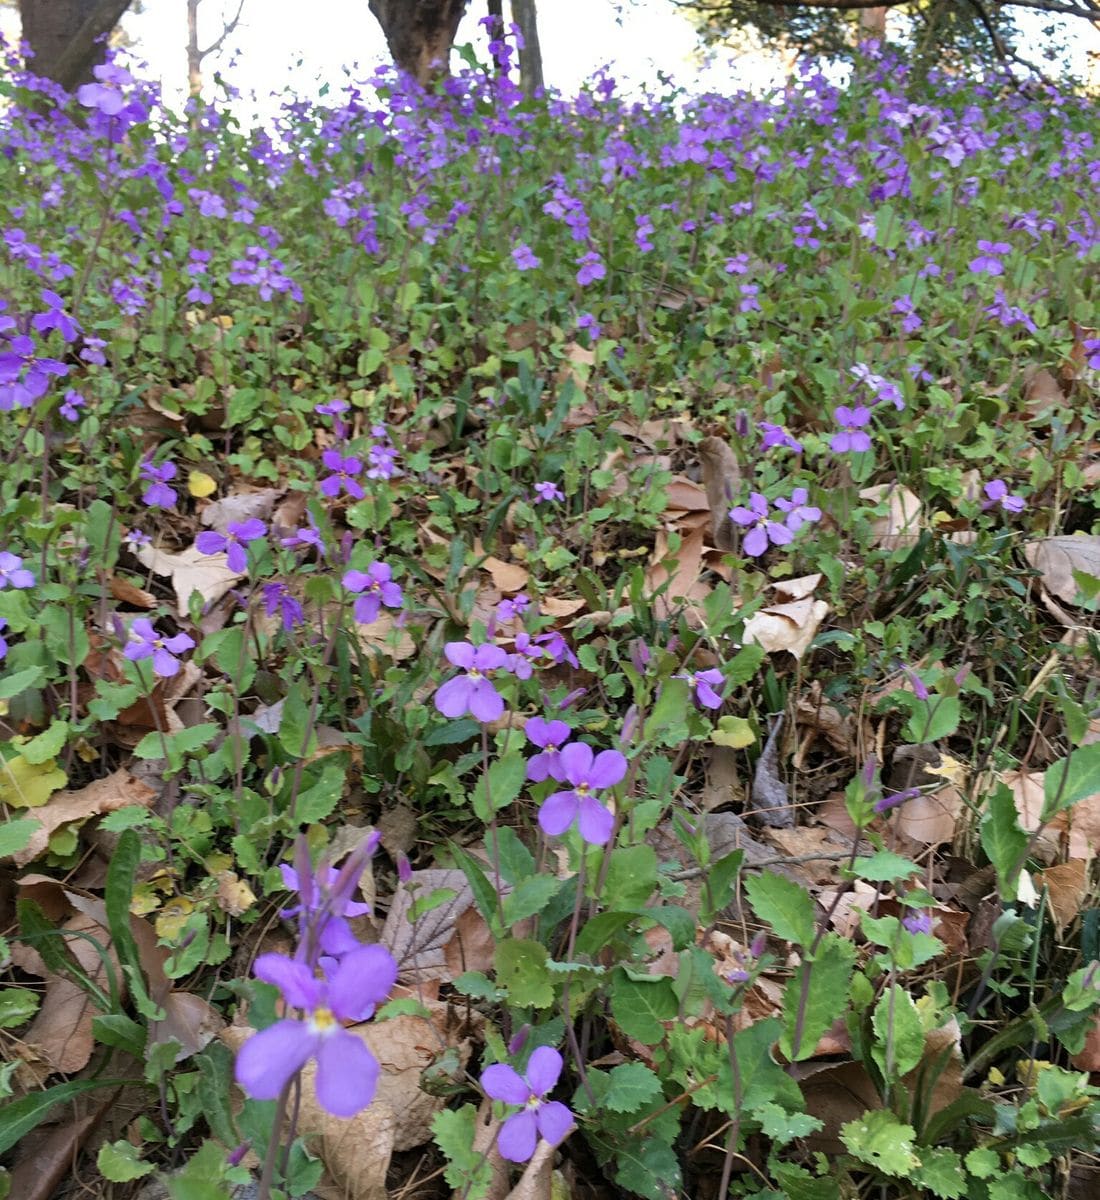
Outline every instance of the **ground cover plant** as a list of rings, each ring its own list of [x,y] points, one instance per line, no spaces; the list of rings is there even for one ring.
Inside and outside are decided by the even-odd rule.
[[[875,52],[845,89],[809,65],[782,95],[623,98],[606,75],[572,100],[533,101],[474,64],[426,97],[387,75],[326,108],[291,100],[274,128],[250,133],[216,105],[169,114],[150,85],[115,63],[69,100],[9,67],[0,133],[3,255],[0,265],[0,785],[4,915],[0,1137],[6,1194],[145,1196],[154,1177],[178,1200],[226,1197],[251,1176],[267,1196],[732,1196],[791,1199],[1087,1196],[1097,1186],[1100,914],[1092,878],[1100,807],[1097,244],[1096,102],[1066,89],[936,73],[916,79],[893,56]]]

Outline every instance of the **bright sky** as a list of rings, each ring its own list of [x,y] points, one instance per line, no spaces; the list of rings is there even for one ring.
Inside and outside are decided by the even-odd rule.
[[[700,70],[693,29],[669,0],[540,0],[540,34],[546,83],[568,94],[604,63],[611,63],[616,79],[635,84],[656,83],[661,72],[687,85],[724,91],[746,86],[767,88],[781,81],[776,62],[761,55],[747,55]],[[257,108],[266,115],[278,107],[265,98],[273,91],[290,86],[297,95],[314,95],[324,82],[337,93],[348,79],[368,77],[376,63],[388,59],[383,33],[363,0],[245,0],[240,24],[220,52],[205,60],[204,74],[221,71],[246,95],[254,91],[260,99]],[[160,78],[170,104],[182,100],[186,84],[186,0],[145,0],[144,12],[123,19],[135,53],[147,59],[152,76]],[[238,0],[203,0],[199,10],[200,44],[205,46],[222,31],[222,15],[235,13]],[[1074,68],[1083,74],[1088,51],[1100,53],[1100,33],[1080,21],[1072,22]],[[458,35],[458,43],[481,40],[477,22],[486,9],[481,0],[473,0]],[[9,10],[0,10],[0,27],[14,33],[19,22]],[[1042,15],[1032,14],[1038,44]],[[242,105],[242,116],[254,106]]]

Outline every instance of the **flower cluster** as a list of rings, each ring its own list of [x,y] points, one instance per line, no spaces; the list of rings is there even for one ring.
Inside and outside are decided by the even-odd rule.
[[[762,493],[751,492],[748,506],[737,506],[730,510],[728,515],[733,522],[747,530],[742,543],[743,552],[751,557],[760,557],[770,545],[781,546],[792,542],[795,534],[803,525],[820,520],[822,514],[819,508],[808,504],[808,491],[804,488],[796,488],[789,499],[781,498],[775,501],[777,509],[786,515],[780,520],[774,517],[768,500]]]

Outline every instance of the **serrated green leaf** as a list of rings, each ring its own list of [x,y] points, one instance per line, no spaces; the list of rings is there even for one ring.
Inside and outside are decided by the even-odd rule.
[[[621,968],[614,973],[611,994],[611,1009],[614,1020],[626,1034],[648,1045],[660,1043],[664,1035],[664,1021],[671,1020],[678,1012],[678,1002],[671,983],[666,977],[657,976],[643,980],[632,979]]]
[[[603,1106],[612,1111],[621,1113],[635,1112],[662,1093],[661,1083],[655,1073],[643,1064],[634,1062],[617,1066],[609,1072],[610,1083],[602,1099]]]
[[[847,1150],[859,1160],[891,1176],[902,1177],[910,1175],[919,1164],[919,1159],[914,1151],[915,1131],[910,1125],[900,1122],[894,1114],[887,1110],[871,1110],[844,1125],[839,1133]]]
[[[672,744],[681,740],[681,735],[685,728],[686,714],[692,710],[689,685],[686,679],[671,678],[662,684],[657,698],[643,728],[644,741],[662,744]]]
[[[126,1183],[143,1177],[155,1170],[154,1165],[140,1159],[138,1150],[124,1139],[111,1143],[105,1143],[101,1146],[97,1156],[97,1167],[105,1179],[114,1183]]]
[[[0,992],[0,1029],[15,1028],[29,1020],[37,1012],[39,1005],[39,997],[27,988],[2,988]]]
[[[218,733],[220,728],[217,724],[206,722],[169,733],[163,736],[156,731],[146,735],[139,741],[133,752],[136,757],[143,759],[163,758],[166,746],[170,761],[209,746],[212,740]]]
[[[909,993],[896,984],[891,984],[880,997],[872,1015],[872,1026],[876,1036],[872,1052],[875,1061],[884,1077],[891,1082],[904,1075],[918,1064],[923,1056],[925,1040],[919,1013]]]
[[[456,1192],[460,1191],[474,1200],[485,1195],[492,1178],[492,1170],[487,1156],[474,1149],[477,1112],[473,1105],[467,1104],[457,1109],[444,1109],[432,1119],[432,1129],[435,1143],[448,1161],[443,1173],[446,1181]]]
[[[1012,791],[1006,784],[999,783],[988,798],[980,822],[980,839],[983,850],[995,869],[1000,895],[1006,898],[1016,896],[1015,878],[1028,842],[1027,836],[1019,825],[1018,813]]]
[[[39,666],[33,666],[0,678],[0,700],[7,700],[19,695],[42,682],[45,675],[44,669]]]
[[[453,980],[453,986],[462,994],[477,999],[498,1000],[501,994],[495,983],[481,972],[468,971],[461,974]]]
[[[870,856],[856,859],[852,868],[854,874],[862,879],[874,882],[888,882],[909,877],[919,871],[918,866],[906,858],[890,851],[881,850]]]
[[[553,1001],[554,992],[550,975],[546,968],[549,955],[545,947],[535,941],[527,939],[506,939],[498,944],[495,957],[496,983],[507,992],[511,1004],[519,1008],[548,1008]]]
[[[507,895],[503,898],[504,924],[510,928],[529,917],[541,912],[557,893],[562,883],[555,877],[547,875],[535,875],[524,880]]]
[[[475,814],[482,820],[487,822],[492,819],[494,814],[514,802],[522,790],[526,777],[527,760],[522,754],[515,752],[494,761],[486,772],[480,776],[471,795],[471,801]]]
[[[669,1143],[653,1138],[648,1138],[644,1141],[622,1146],[616,1156],[618,1167],[615,1177],[616,1183],[647,1200],[668,1200],[669,1194],[677,1194],[681,1180],[681,1170],[679,1161],[674,1149]]]
[[[604,894],[612,899],[615,906],[622,909],[639,908],[647,902],[657,888],[658,861],[655,850],[646,843],[633,846],[613,849],[610,853],[610,858]]]
[[[793,1061],[801,1061],[812,1056],[821,1037],[844,1012],[848,1004],[848,987],[856,952],[851,942],[831,932],[823,938],[812,960],[806,959],[785,987],[783,1009],[784,1032],[779,1044],[785,1056]],[[798,1046],[793,1044],[797,1034]]]
[[[785,1144],[797,1138],[804,1137],[823,1127],[823,1122],[818,1118],[806,1112],[789,1112],[776,1104],[769,1102],[754,1110],[753,1116],[760,1121],[763,1133],[781,1144]]]
[[[782,1186],[785,1200],[840,1200],[839,1184],[834,1179],[827,1177],[817,1177],[810,1174],[805,1168],[789,1163],[776,1163],[774,1170],[776,1181]]]
[[[1001,1161],[1000,1156],[996,1151],[982,1146],[969,1152],[965,1158],[966,1169],[978,1179],[988,1179],[1001,1169]]]
[[[212,1140],[203,1143],[196,1152],[192,1153],[184,1167],[178,1172],[166,1178],[165,1182],[172,1200],[230,1200],[236,1189],[231,1187],[227,1181],[227,1158],[225,1149]]]
[[[637,919],[637,914],[614,911],[599,914],[585,923],[578,936],[575,947],[577,954],[593,957],[601,949],[620,931]]]
[[[20,818],[0,823],[0,859],[17,853],[27,847],[40,823],[32,818]]]
[[[915,1182],[926,1188],[935,1196],[945,1200],[959,1200],[968,1193],[968,1181],[959,1155],[948,1148],[937,1148],[920,1151],[921,1162],[919,1168],[914,1172],[912,1177]]]
[[[30,764],[39,765],[55,758],[64,746],[69,735],[70,727],[67,721],[54,719],[47,729],[22,745],[21,754]]]
[[[769,923],[777,937],[800,946],[809,946],[815,937],[815,915],[814,904],[808,893],[801,886],[778,874],[765,872],[746,877],[743,886],[752,907],[758,918]]]

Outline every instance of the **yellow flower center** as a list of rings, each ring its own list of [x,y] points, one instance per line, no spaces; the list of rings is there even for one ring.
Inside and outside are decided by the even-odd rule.
[[[334,1031],[338,1027],[338,1022],[332,1011],[327,1008],[318,1008],[313,1011],[309,1020],[309,1024],[314,1032],[324,1034]]]
[[[587,797],[590,793],[590,785],[587,783],[582,783],[575,786],[574,790],[579,797]]]

